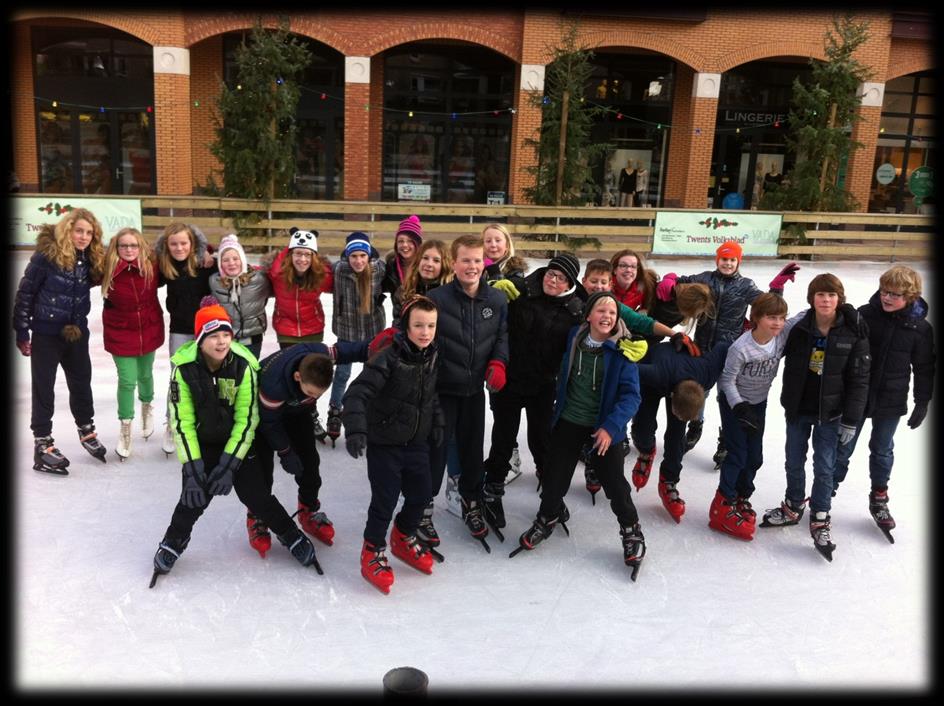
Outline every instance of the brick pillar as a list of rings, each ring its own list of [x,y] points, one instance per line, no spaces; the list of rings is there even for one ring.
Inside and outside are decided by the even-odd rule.
[[[345,57],[344,156],[343,192],[344,200],[353,201],[368,200],[369,144],[370,111],[363,108],[370,100],[370,88],[371,62],[369,57]]]
[[[191,147],[192,143],[190,84],[190,51],[182,48],[154,46],[153,50],[154,56],[154,110],[157,169],[157,195],[189,195],[193,193],[194,179]]]
[[[196,186],[206,185],[212,174],[218,186],[223,187],[222,172],[222,164],[210,153],[209,145],[216,140],[215,124],[212,117],[217,110],[222,78],[224,72],[223,59],[223,41],[222,34],[200,42],[191,47],[191,102],[190,106],[192,143],[191,147],[193,178]]]
[[[685,65],[678,65],[672,116],[672,129],[666,168],[665,191],[663,202],[666,207],[705,209],[707,205],[707,196],[714,139],[721,74],[697,73]]]
[[[859,211],[864,212],[868,210],[869,195],[874,177],[873,173],[879,133],[882,107],[884,96],[884,83],[864,83],[860,91],[862,101],[858,113],[860,120],[855,123],[852,135],[853,140],[862,143],[863,147],[852,152],[848,161],[845,180],[845,189],[857,199],[860,206]]]
[[[518,88],[514,102],[515,113],[512,120],[511,137],[511,150],[509,168],[509,204],[521,204],[529,202],[524,194],[524,189],[534,185],[534,176],[527,171],[528,167],[537,165],[537,157],[533,147],[524,143],[527,138],[538,139],[542,120],[541,108],[532,105],[531,97],[535,92],[539,95],[544,91],[544,66],[537,64],[525,64],[515,68]]]
[[[369,117],[368,151],[366,155],[366,159],[368,166],[368,191],[367,198],[372,201],[381,201],[383,194],[383,177],[382,173],[383,157],[383,138],[384,116],[384,67],[382,55],[377,55],[371,63],[371,76],[369,98],[370,111],[364,111]],[[358,108],[363,110],[363,105]]]
[[[13,43],[10,68],[11,72],[10,100],[13,168],[17,175],[23,192],[39,192],[39,174],[36,126],[36,104],[33,99],[34,89],[32,67],[32,54],[29,25],[25,23],[15,23],[11,31]]]

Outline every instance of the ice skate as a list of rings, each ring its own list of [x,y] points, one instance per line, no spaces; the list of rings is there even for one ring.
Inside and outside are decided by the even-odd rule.
[[[505,478],[504,483],[506,486],[522,475],[520,454],[517,446],[514,446],[510,459],[509,458],[510,469]]]
[[[88,453],[102,462],[106,463],[106,457],[107,450],[98,439],[94,424],[90,422],[77,428],[79,438],[82,445]]]
[[[595,505],[595,494],[601,490],[602,486],[591,464],[590,465],[585,466],[585,485],[588,492],[590,492],[592,504]]]
[[[150,589],[154,587],[159,576],[169,573],[182,552],[185,550],[190,540],[190,537],[180,540],[173,540],[166,536],[160,544],[153,561],[154,571],[149,587]]]
[[[246,523],[249,541],[250,546],[259,553],[262,558],[265,558],[266,552],[271,549],[271,535],[265,524],[258,518],[250,513],[247,513]]]
[[[447,511],[459,518],[462,519],[461,499],[458,487],[458,476],[447,475],[445,492],[446,506]]]
[[[645,538],[637,521],[632,527],[620,527],[620,535],[623,545],[624,563],[632,569],[631,580],[635,582],[640,569],[642,561],[646,552]]]
[[[675,482],[667,481],[660,477],[658,485],[658,492],[664,506],[676,523],[680,523],[681,518],[684,514],[685,510],[685,501],[680,498]]]
[[[810,534],[813,539],[815,547],[820,554],[829,561],[832,562],[832,554],[837,546],[831,542],[830,533],[830,517],[828,513],[824,511],[819,511],[815,512],[811,512],[810,521]]]
[[[145,440],[149,439],[154,433],[154,422],[153,405],[149,402],[141,402],[141,413],[142,435]]]
[[[336,447],[336,441],[340,436],[342,428],[341,409],[331,405],[328,413],[326,434],[331,441],[332,448]]]
[[[484,506],[484,518],[490,527],[494,530],[500,541],[504,541],[500,530],[506,526],[506,521],[502,502],[502,498],[504,494],[504,483],[491,482],[485,484],[483,496]]]
[[[406,535],[394,524],[391,532],[390,545],[392,554],[414,568],[426,574],[432,574],[433,557],[426,545],[418,540],[415,535]]]
[[[131,455],[132,441],[132,419],[120,420],[119,439],[115,450],[121,461],[123,461]]]
[[[511,559],[522,551],[526,550],[530,551],[552,534],[557,524],[560,523],[569,536],[565,523],[569,516],[566,506],[562,504],[562,509],[559,515],[552,518],[548,518],[540,514],[537,515],[530,528],[520,535],[519,540],[519,546],[508,555]]]
[[[161,445],[162,451],[168,456],[176,452],[176,444],[172,427],[169,423],[165,423],[165,427]]]
[[[714,530],[745,541],[752,541],[754,533],[754,524],[741,514],[736,503],[729,500],[718,490],[715,495],[709,510],[709,527]]]
[[[440,563],[444,561],[443,555],[438,552],[437,548],[440,544],[440,538],[433,524],[432,518],[434,507],[434,502],[430,501],[424,509],[423,515],[417,528],[416,533],[417,539],[425,545],[430,551],[434,559]]]
[[[304,567],[313,566],[319,575],[323,575],[323,571],[317,559],[314,547],[310,540],[294,524],[291,529],[285,533],[277,536],[281,544],[287,548],[295,559]]]
[[[656,452],[656,447],[654,446],[651,451],[645,452],[639,449],[637,459],[631,474],[633,484],[637,491],[641,490],[648,482]]]
[[[394,573],[388,562],[384,552],[386,548],[384,544],[374,545],[365,540],[362,548],[360,560],[362,576],[372,585],[385,594],[389,594],[390,588],[394,582]]]
[[[778,527],[783,526],[796,525],[803,516],[806,505],[806,500],[796,505],[792,501],[785,499],[779,508],[770,509],[765,512],[760,527]]]
[[[69,460],[56,448],[53,438],[49,436],[39,437],[34,439],[34,470],[59,475],[69,475],[66,469],[70,464]]]
[[[314,506],[310,507],[300,501],[298,503],[298,508],[296,512],[293,516],[297,515],[304,531],[317,539],[327,545],[332,545],[335,532],[333,525],[324,512],[320,511],[320,501],[316,500]]]
[[[314,434],[316,440],[326,445],[326,441],[328,433],[321,423],[317,408],[312,406],[311,412]]]
[[[739,513],[743,516],[745,520],[756,526],[757,518],[756,513],[753,509],[751,504],[748,498],[739,495],[736,499],[735,504]]]
[[[716,451],[713,455],[712,459],[715,464],[713,470],[720,470],[721,466],[726,458],[727,452],[723,445],[723,439],[720,427]]]
[[[461,499],[463,519],[473,538],[479,541],[489,554],[491,550],[486,540],[489,530],[482,516],[482,503],[478,500],[474,499],[468,500],[463,497]]]
[[[703,427],[703,421],[699,420],[694,420],[689,422],[685,439],[685,445],[683,455],[693,449],[700,439],[702,435]]]
[[[888,498],[887,491],[879,491],[873,490],[869,496],[869,511],[878,526],[890,543],[894,543],[894,539],[890,531],[895,528],[896,524],[888,509]]]

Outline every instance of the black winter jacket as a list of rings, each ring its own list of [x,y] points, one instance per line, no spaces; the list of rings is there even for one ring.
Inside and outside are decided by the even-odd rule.
[[[858,309],[868,325],[870,350],[872,359],[868,402],[865,413],[867,417],[884,418],[904,416],[908,410],[908,396],[911,373],[914,372],[914,400],[916,404],[928,403],[932,395],[935,370],[935,351],[932,326],[926,319],[928,307],[924,299],[920,298],[900,311],[885,313],[877,291],[867,304]]]
[[[165,307],[170,316],[169,331],[173,333],[194,335],[194,317],[199,308],[200,300],[211,293],[210,286],[210,277],[219,270],[214,266],[204,268],[199,266],[208,250],[206,239],[198,229],[193,229],[197,243],[196,256],[198,264],[197,273],[194,277],[187,275],[185,267],[187,262],[171,260],[178,276],[170,281],[161,273],[159,277],[159,285],[167,285]],[[166,236],[161,235],[155,243],[155,253],[161,254],[166,242]]]
[[[664,397],[672,392],[677,384],[685,380],[693,380],[702,386],[706,392],[716,384],[722,374],[730,342],[724,341],[718,344],[709,352],[699,357],[691,357],[688,353],[675,351],[673,344],[669,342],[659,343],[649,349],[647,357],[638,365],[640,384],[646,394],[657,394]]]
[[[396,333],[391,344],[367,361],[360,375],[350,384],[343,398],[342,420],[347,434],[366,433],[369,445],[406,445],[427,440],[433,428],[443,428],[444,420],[436,391],[436,379],[439,366],[439,358],[436,341],[424,350],[419,350],[401,333]]]
[[[439,310],[436,339],[439,346],[441,362],[437,388],[439,393],[460,396],[470,396],[482,390],[488,363],[494,359],[508,365],[507,318],[507,299],[505,294],[493,288],[483,279],[475,296],[471,297],[465,293],[458,280],[451,281],[431,291],[428,296],[435,302]]]
[[[36,250],[33,254],[21,279],[15,296],[13,324],[17,341],[29,340],[31,331],[46,335],[59,335],[65,325],[76,325],[86,336],[88,332],[87,317],[90,311],[90,289],[92,285],[101,283],[91,281],[91,269],[86,251],[76,251],[75,267],[69,272],[54,264],[55,242],[52,226],[42,230],[38,236]]]
[[[738,270],[731,276],[722,275],[717,269],[694,275],[677,277],[676,283],[704,283],[710,287],[715,303],[716,317],[712,319],[705,317],[699,320],[695,332],[694,339],[703,352],[710,351],[714,345],[722,341],[731,343],[741,335],[747,308],[762,292],[751,279],[742,276]],[[782,295],[783,289],[771,289],[770,291]]]
[[[868,398],[871,359],[867,326],[857,311],[855,319],[850,321],[841,307],[828,333],[821,381],[818,418],[821,423],[840,418],[843,425],[854,426],[863,419]],[[797,323],[789,333],[784,351],[784,367],[781,400],[787,419],[798,416],[801,407],[810,360],[815,334],[815,311],[811,308],[803,319]]]
[[[508,326],[509,360],[506,372],[508,389],[520,394],[534,393],[538,387],[553,384],[563,360],[568,335],[573,327],[582,323],[581,314],[587,294],[579,283],[571,293],[558,297],[548,297],[543,290],[543,277],[548,267],[543,267],[524,278],[514,277],[509,278],[522,294],[508,305]]]

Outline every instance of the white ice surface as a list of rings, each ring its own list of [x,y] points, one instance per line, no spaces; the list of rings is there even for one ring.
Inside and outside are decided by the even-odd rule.
[[[686,458],[679,488],[688,510],[677,526],[658,501],[655,478],[635,497],[649,550],[635,585],[622,561],[617,524],[601,491],[592,507],[579,463],[568,498],[571,537],[559,530],[535,551],[507,559],[538,508],[534,473],[523,426],[519,435],[524,475],[507,488],[505,544],[491,535],[488,555],[438,499],[436,522],[446,560],[428,577],[391,558],[397,581],[387,597],[366,583],[359,573],[359,553],[369,497],[365,460],[352,460],[342,448],[321,448],[322,504],[338,531],[334,547],[314,543],[325,575],[301,568],[277,540],[265,560],[247,546],[244,509],[234,494],[214,499],[173,571],[149,591],[153,557],[180,491],[180,465],[160,450],[160,430],[146,443],[137,432],[131,459],[120,464],[114,450],[118,432],[115,366],[101,344],[101,296],[96,288],[90,318],[97,427],[109,451],[107,465],[81,451],[70,414],[64,374],[58,374],[54,437],[72,463],[68,478],[33,472],[28,360],[16,354],[12,364],[15,501],[14,682],[18,688],[119,689],[187,688],[348,690],[379,694],[382,676],[393,667],[411,664],[427,673],[431,696],[459,690],[709,690],[882,689],[924,690],[931,684],[928,491],[935,409],[918,431],[899,424],[889,505],[898,522],[893,546],[876,528],[866,509],[869,489],[867,439],[861,440],[842,491],[832,504],[834,559],[830,565],[814,550],[806,526],[758,530],[754,542],[743,543],[707,529],[707,510],[719,479],[711,463],[719,422],[715,391],[708,402],[704,438]],[[804,262],[796,283],[786,287],[791,314],[805,307],[806,284],[818,272],[838,273],[853,304],[866,303],[888,263]],[[770,392],[764,466],[757,475],[754,508],[777,507],[785,489],[779,379]],[[713,267],[709,260],[660,259],[650,264],[659,272],[695,273]],[[749,258],[741,270],[763,288],[783,263]],[[166,344],[155,358],[156,404],[163,405],[169,369]],[[276,495],[294,513],[294,479],[276,467]],[[927,263],[909,263],[925,276],[926,299],[933,301],[933,275]],[[30,253],[17,252],[9,286],[15,288]],[[263,356],[278,348],[271,330],[264,341]],[[332,297],[322,299],[330,318]],[[327,394],[318,406],[326,414]]]

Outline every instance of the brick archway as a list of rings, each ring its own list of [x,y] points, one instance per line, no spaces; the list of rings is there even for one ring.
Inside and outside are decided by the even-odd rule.
[[[10,20],[15,23],[36,20],[53,20],[57,19],[76,20],[93,23],[124,32],[153,46],[167,44],[166,31],[162,33],[158,27],[147,19],[137,15],[121,16],[93,11],[65,10],[52,13],[32,12],[19,12]],[[164,24],[169,25],[174,23],[166,22]],[[182,20],[178,23],[182,28]]]
[[[598,49],[604,47],[626,47],[644,49],[657,52],[665,55],[697,71],[704,71],[708,61],[703,54],[690,47],[663,35],[653,33],[622,31],[600,31],[580,35],[578,41],[587,48]]]
[[[771,59],[779,57],[793,57],[814,58],[825,62],[827,58],[822,41],[803,42],[795,40],[788,40],[780,42],[762,42],[750,45],[724,55],[716,61],[716,65],[709,70],[718,73],[723,73],[744,64],[763,59]]]
[[[254,13],[241,13],[222,16],[211,16],[190,22],[187,29],[186,44],[189,48],[199,42],[212,37],[236,31],[252,30],[260,16]],[[339,33],[326,27],[317,21],[306,19],[292,19],[287,30],[291,33],[313,39],[345,55],[350,54],[350,42]],[[279,19],[275,16],[262,16],[262,27],[269,29],[279,28]]]
[[[890,67],[886,82],[915,73],[932,70],[936,68],[930,60],[922,58],[917,58],[909,62],[904,62]]]
[[[508,38],[493,34],[468,24],[449,22],[436,23],[427,23],[395,29],[377,36],[358,48],[368,56],[373,56],[385,50],[398,45],[417,41],[441,39],[461,40],[490,49],[519,64],[521,52],[519,43]]]

